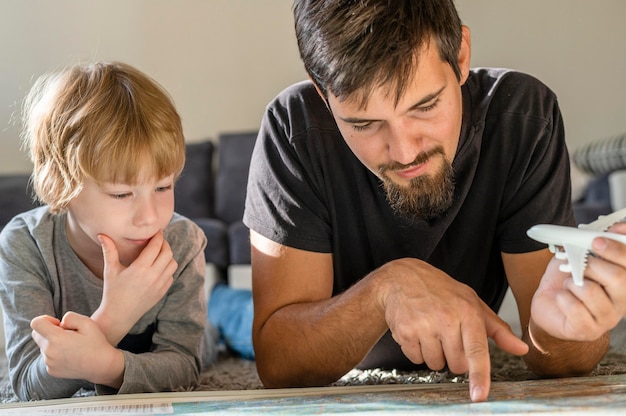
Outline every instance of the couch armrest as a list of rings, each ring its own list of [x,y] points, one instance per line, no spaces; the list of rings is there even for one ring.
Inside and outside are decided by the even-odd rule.
[[[230,259],[230,263],[239,265],[246,264],[251,264],[251,253],[249,233],[249,229],[244,225],[242,221],[236,221],[228,227]]]

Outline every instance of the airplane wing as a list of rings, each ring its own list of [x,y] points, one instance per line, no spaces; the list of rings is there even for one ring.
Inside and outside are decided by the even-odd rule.
[[[576,285],[582,286],[584,271],[586,267],[588,256],[592,253],[591,248],[593,240],[597,237],[603,237],[612,239],[620,242],[626,245],[626,235],[602,231],[594,231],[590,229],[544,224],[539,224],[532,227],[527,231],[527,235],[532,238],[543,243],[547,244],[556,257],[563,260],[567,260],[568,264],[563,264],[560,268],[561,271],[572,274],[572,277]],[[612,214],[587,225],[592,227],[604,227],[608,228],[621,219],[621,214],[626,214],[626,210],[616,215]]]
[[[604,231],[608,230],[611,226],[625,219],[626,217],[626,208],[622,209],[607,215],[599,216],[597,220],[592,222],[588,224],[579,224],[578,228],[587,230],[596,231]]]
[[[563,247],[568,263],[560,266],[560,271],[567,273],[571,273],[574,283],[578,286],[583,286],[583,277],[590,251],[585,247],[583,247],[566,243],[563,243]],[[559,254],[556,258],[562,258]]]

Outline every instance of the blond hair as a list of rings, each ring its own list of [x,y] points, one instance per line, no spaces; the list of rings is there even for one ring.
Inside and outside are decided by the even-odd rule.
[[[185,144],[181,120],[168,93],[155,81],[140,71],[126,64],[117,62],[99,62],[90,64],[76,64],[58,72],[44,75],[37,80],[25,99],[23,109],[24,128],[21,139],[34,165],[32,177],[33,188],[39,201],[50,206],[51,213],[62,211],[73,198],[79,194],[86,180],[91,179],[99,183],[106,182],[135,184],[148,178],[140,177],[147,170],[157,179],[173,174],[177,177],[183,167],[185,159]]]

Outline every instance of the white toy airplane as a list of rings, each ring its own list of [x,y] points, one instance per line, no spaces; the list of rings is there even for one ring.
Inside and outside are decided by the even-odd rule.
[[[527,235],[537,241],[548,244],[550,250],[559,259],[567,260],[568,264],[560,265],[560,271],[571,274],[575,284],[579,286],[583,286],[583,278],[588,256],[592,254],[591,245],[594,238],[599,237],[609,238],[626,244],[626,235],[606,232],[612,225],[626,219],[626,208],[605,216],[601,216],[595,221],[588,224],[581,224],[577,227],[573,227],[544,224],[535,225],[527,231]]]

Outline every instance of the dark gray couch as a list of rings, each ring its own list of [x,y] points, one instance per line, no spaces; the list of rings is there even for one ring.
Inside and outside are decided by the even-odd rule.
[[[587,224],[596,220],[601,215],[605,215],[609,214],[613,211],[611,206],[610,189],[608,178],[608,173],[592,178],[589,182],[586,189],[581,198],[573,203],[573,209],[577,224]]]
[[[248,229],[242,222],[250,158],[256,138],[257,132],[221,134],[217,145],[210,141],[187,144],[187,160],[183,171],[176,185],[175,200],[175,210],[196,222],[204,231],[208,240],[205,252],[206,261],[214,265],[221,279],[228,281],[228,269],[230,265],[250,264],[250,250]],[[28,189],[29,176],[25,174],[0,175],[0,229],[17,213],[30,209],[35,206]],[[599,175],[590,182],[582,199],[574,202],[574,212],[578,223],[588,223],[603,215],[611,212],[608,180],[606,175]]]
[[[31,209],[37,206],[31,195],[29,184],[29,175],[25,174],[15,174],[11,175],[0,175],[0,229],[2,229],[10,219],[18,213]]]
[[[230,264],[250,264],[250,250],[248,230],[242,223],[249,163],[257,132],[245,132],[223,134],[219,136],[219,145],[209,141],[188,144],[186,164],[176,185],[175,198],[175,211],[191,219],[201,227],[207,236],[207,246],[205,250],[206,261],[214,265],[221,279],[228,281],[227,271]],[[14,215],[35,207],[30,191],[28,174],[16,174],[14,175],[0,175],[0,230]]]

